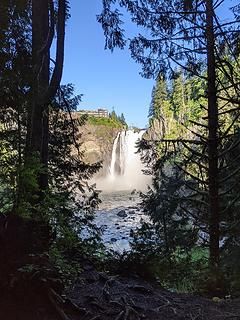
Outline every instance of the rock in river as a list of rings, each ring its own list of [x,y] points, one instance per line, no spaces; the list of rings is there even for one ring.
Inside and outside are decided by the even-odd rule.
[[[127,214],[125,210],[122,210],[118,212],[117,215],[122,218],[126,218],[127,216]]]

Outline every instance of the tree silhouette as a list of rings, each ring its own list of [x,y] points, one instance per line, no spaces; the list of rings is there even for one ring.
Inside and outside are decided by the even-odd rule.
[[[58,0],[57,21],[55,21],[55,14],[54,1],[50,0],[39,1],[32,0],[32,78],[31,87],[32,101],[29,107],[28,112],[27,137],[26,148],[26,165],[30,161],[32,156],[39,157],[39,162],[44,168],[39,175],[39,186],[40,190],[46,189],[48,185],[48,176],[47,172],[48,158],[49,123],[49,105],[53,99],[59,87],[62,75],[63,68],[64,50],[65,27],[67,4],[66,0]],[[50,76],[50,49],[52,45],[56,30],[56,57],[52,73]]]
[[[213,269],[218,266],[220,257],[221,213],[224,208],[220,207],[220,196],[223,185],[220,178],[222,174],[220,164],[223,159],[223,155],[220,151],[228,139],[234,123],[239,117],[239,78],[235,69],[233,71],[233,63],[238,63],[235,51],[239,29],[239,5],[232,9],[234,18],[231,22],[221,22],[217,14],[219,8],[224,1],[205,0],[200,2],[195,0],[185,1],[152,1],[148,0],[142,1],[121,0],[117,1],[104,0],[102,13],[98,16],[98,20],[102,25],[106,40],[106,47],[112,50],[116,46],[123,48],[127,45],[128,41],[122,26],[121,8],[125,8],[129,13],[133,22],[145,29],[149,35],[148,39],[143,32],[130,40],[129,47],[133,59],[142,65],[142,75],[147,78],[160,76],[173,77],[175,67],[179,65],[189,77],[195,76],[203,80],[206,85],[206,95],[207,105],[200,106],[206,111],[207,124],[200,122],[195,124],[203,133],[192,132],[194,139],[180,140],[161,140],[165,143],[181,143],[190,153],[189,159],[194,156],[198,156],[199,172],[192,174],[184,166],[180,167],[182,171],[200,184],[207,194],[204,201],[204,209],[208,217],[210,264]],[[233,117],[228,130],[221,132],[221,126],[222,116],[237,111],[237,116]],[[202,151],[198,152],[194,146],[201,145]],[[235,148],[233,144],[224,154]],[[196,194],[202,195],[200,188]],[[226,60],[226,51],[230,59]],[[221,101],[227,102],[222,106]],[[203,178],[200,174],[204,170]],[[229,87],[233,92],[229,93]]]

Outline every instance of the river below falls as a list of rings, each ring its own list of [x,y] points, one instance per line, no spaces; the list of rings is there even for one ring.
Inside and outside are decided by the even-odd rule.
[[[117,191],[115,192],[101,193],[100,198],[102,202],[99,206],[99,210],[97,210],[95,220],[95,224],[102,229],[102,239],[107,248],[111,249],[120,253],[130,250],[130,246],[129,241],[133,238],[130,236],[131,230],[136,231],[138,227],[140,227],[142,218],[145,222],[147,218],[143,211],[141,210],[140,205],[141,200],[137,192],[125,191]]]

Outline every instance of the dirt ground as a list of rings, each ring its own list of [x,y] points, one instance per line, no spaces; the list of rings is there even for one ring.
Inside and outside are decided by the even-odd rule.
[[[215,301],[195,295],[173,293],[162,288],[157,284],[148,282],[136,276],[131,276],[125,277],[118,275],[111,275],[96,271],[92,266],[86,266],[78,279],[69,291],[63,295],[57,285],[49,279],[39,278],[36,272],[27,280],[24,278],[14,278],[5,289],[1,288],[0,305],[0,320],[143,320],[225,320],[240,320],[240,299]]]
[[[100,273],[89,267],[84,271],[79,279],[74,285],[69,297],[76,307],[75,313],[71,313],[70,319],[77,320],[141,320],[139,319],[160,320],[222,320],[226,319],[231,320],[235,320],[240,319],[240,300],[222,300],[217,302],[195,295],[173,293],[163,289],[156,285],[147,282],[138,277],[125,278],[120,276],[109,276],[104,273]]]

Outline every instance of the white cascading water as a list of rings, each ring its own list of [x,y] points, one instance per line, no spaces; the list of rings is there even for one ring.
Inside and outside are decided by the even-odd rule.
[[[109,177],[113,180],[115,176],[115,165],[117,157],[117,150],[118,142],[120,134],[119,132],[118,134],[114,141],[112,152],[111,162],[109,172]]]
[[[127,150],[126,137],[127,131],[122,131],[120,134],[120,146],[119,155],[120,171],[120,172],[121,177],[124,173],[125,167],[126,156]]]
[[[137,141],[141,139],[145,131],[146,130],[142,130],[138,132],[133,130],[128,130],[124,131],[120,131],[114,141],[113,147],[112,151],[111,162],[109,169],[109,175],[105,179],[101,181],[100,186],[103,190],[119,191],[122,190],[131,190],[135,189],[139,190],[143,190],[146,188],[149,177],[145,176],[142,171],[144,167],[141,161],[140,156],[137,152],[137,147],[136,145]]]

